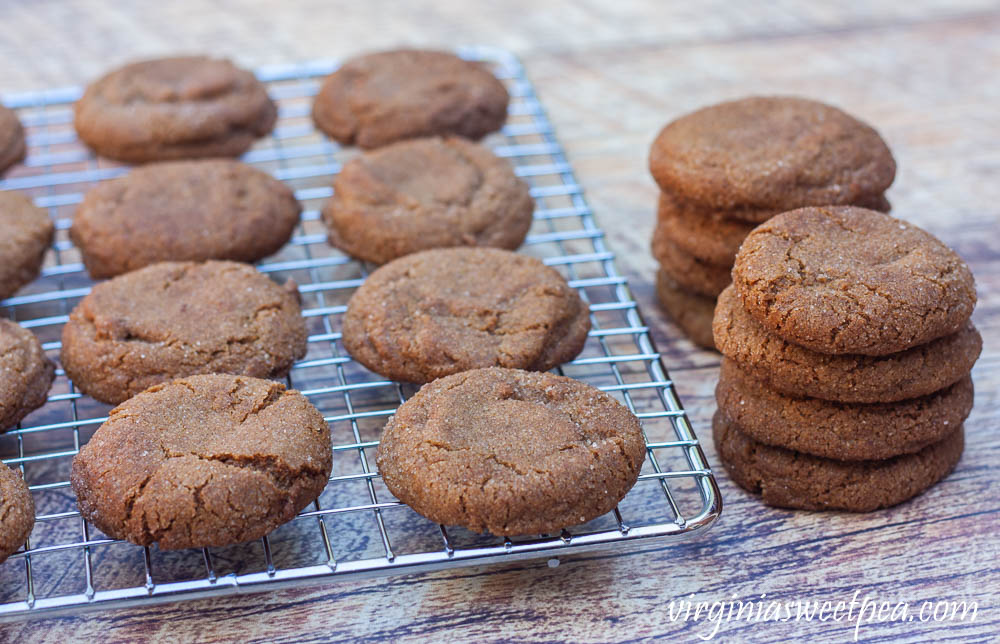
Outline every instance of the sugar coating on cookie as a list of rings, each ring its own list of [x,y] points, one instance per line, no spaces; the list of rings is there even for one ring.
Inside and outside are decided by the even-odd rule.
[[[404,139],[452,134],[475,140],[501,128],[506,119],[509,96],[503,84],[486,67],[445,52],[418,50],[395,50],[364,55],[347,61],[324,81],[314,102],[312,114],[317,127],[342,144],[373,148]]]
[[[947,437],[965,420],[973,406],[973,380],[967,375],[955,384],[928,395],[891,403],[848,404],[781,394],[740,370],[733,361],[724,357],[716,390],[716,399],[720,410],[746,434],[758,442],[831,459],[856,461],[883,459],[916,452]]]
[[[350,160],[334,180],[334,194],[323,210],[323,219],[328,228],[330,242],[354,257],[380,264],[410,253],[433,248],[464,246],[482,246],[515,249],[522,243],[531,225],[534,203],[527,184],[516,177],[510,164],[482,146],[457,137],[419,139],[391,144]]]
[[[35,521],[35,507],[32,495],[20,472],[0,463],[0,563],[2,563],[25,543],[32,531]]]
[[[374,372],[392,379],[420,383],[468,369],[495,366],[544,371],[574,358],[583,349],[590,327],[589,308],[558,272],[532,257],[492,248],[454,248],[425,251],[399,258],[374,271],[351,297],[343,323],[343,343],[349,354]]]
[[[715,350],[712,327],[715,299],[685,290],[673,280],[667,272],[661,269],[657,272],[656,285],[657,298],[664,309],[687,336],[694,342],[704,348]]]
[[[71,380],[85,393],[101,401],[115,405],[151,386],[180,377],[204,373],[224,373],[264,378],[281,378],[306,352],[307,334],[294,283],[282,287],[249,265],[234,262],[214,261],[202,263],[164,261],[96,285],[71,313],[63,330],[61,362]]]
[[[785,508],[815,510],[838,510],[866,512],[896,505],[916,496],[947,476],[959,462],[964,446],[964,430],[959,426],[946,438],[915,453],[882,460],[851,462],[822,458],[767,445],[754,440],[741,431],[735,423],[721,412],[716,412],[713,421],[713,434],[716,450],[729,475],[739,486],[762,497],[764,504]]]
[[[4,173],[7,169],[25,158],[27,150],[24,129],[15,112],[0,104],[0,176]]]
[[[133,163],[163,160],[214,157],[235,157],[244,153],[256,139],[270,132],[277,118],[277,109],[264,87],[251,72],[238,68],[231,61],[201,56],[156,59],[132,63],[112,71],[89,85],[75,107],[74,125],[80,138],[101,156]]]
[[[709,211],[677,198],[661,192],[659,199],[657,213],[657,228],[662,230],[662,234],[683,251],[706,263],[722,266],[730,266],[743,240],[754,227],[754,224],[728,216],[725,211]]]
[[[258,539],[288,521],[319,496],[327,483],[332,465],[329,429],[321,414],[302,394],[273,381],[217,374],[188,377],[150,388],[112,410],[109,417],[73,460],[71,481],[82,515],[107,535],[141,545],[157,544],[164,550],[228,545]]]
[[[968,266],[955,252],[924,230],[882,213],[855,207],[812,207],[782,213],[755,229],[743,242],[732,270],[735,289],[748,312],[772,333],[820,353],[878,355],[902,351],[960,330],[969,318],[977,301],[973,278]]]
[[[54,235],[54,225],[46,211],[35,206],[31,199],[17,192],[0,191],[0,274],[0,300],[9,297],[38,276],[43,263],[45,254],[52,242]]]
[[[649,163],[651,173],[662,189],[703,205],[721,209],[747,209],[749,220],[754,221],[753,210],[784,209],[808,205],[851,204],[879,198],[895,177],[895,163],[887,146],[874,129],[836,108],[816,101],[794,97],[769,96],[747,98],[725,102],[695,111],[668,124],[659,134],[651,147]]]
[[[881,356],[868,356],[852,354],[832,355],[816,352],[785,340],[769,332],[744,309],[732,286],[719,296],[713,321],[714,341],[719,350],[750,374],[774,388],[789,395],[806,396],[835,401],[861,403],[892,402],[929,394],[953,384],[968,374],[981,352],[983,339],[970,321],[957,332],[902,352]]]
[[[638,419],[612,397],[584,383],[549,373],[490,368],[463,372],[431,382],[398,409],[385,427],[376,457],[379,472],[390,491],[415,511],[437,523],[463,526],[475,532],[488,532],[499,536],[550,533],[584,522],[611,511],[636,481],[646,452]]]
[[[70,233],[71,240],[80,248],[84,264],[94,279],[111,277],[161,261],[172,261],[220,259],[252,262],[277,252],[289,239],[298,221],[301,208],[290,188],[270,175],[248,165],[229,159],[215,159],[157,163],[134,169],[127,175],[98,185],[87,193],[75,214]]]
[[[9,320],[0,319],[0,432],[13,427],[29,413],[45,403],[49,389],[55,377],[55,365],[47,358],[40,342],[32,332]]]

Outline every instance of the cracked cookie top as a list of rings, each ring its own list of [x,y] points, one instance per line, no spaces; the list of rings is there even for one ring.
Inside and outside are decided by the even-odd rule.
[[[515,249],[522,243],[531,225],[534,206],[527,184],[517,178],[508,162],[497,157],[484,147],[457,137],[420,139],[393,144],[365,154],[348,162],[334,180],[334,194],[323,210],[323,218],[329,230],[330,242],[352,256],[380,264],[410,253],[434,248],[464,246],[484,246]]]
[[[312,114],[317,127],[342,144],[370,149],[408,138],[453,134],[476,140],[501,128],[506,119],[509,96],[503,84],[483,66],[446,52],[419,50],[395,50],[364,55],[347,61],[324,81],[314,102]]]
[[[779,96],[759,96],[724,102],[695,111],[667,124],[650,147],[649,169],[661,188],[706,207],[731,210],[730,216],[761,222],[759,209],[786,209],[809,205],[876,203],[895,178],[895,162],[887,146],[873,128],[838,109],[810,99]]]
[[[22,160],[26,154],[26,143],[24,130],[15,112],[0,104],[0,175],[12,165]]]
[[[452,248],[424,251],[399,258],[374,271],[350,299],[343,323],[343,341],[348,353],[371,370],[391,379],[422,383],[464,370],[494,366],[545,371],[573,358],[583,349],[590,326],[589,308],[558,272],[534,258],[493,248]]]
[[[0,463],[0,563],[2,563],[25,543],[33,528],[35,520],[35,507],[32,495],[20,472]]]
[[[510,369],[490,368],[463,372],[431,382],[401,406],[386,425],[376,456],[379,471],[391,493],[419,513],[436,522],[500,536],[551,533],[587,521],[612,510],[636,481],[646,452],[638,419],[612,397],[584,383],[549,373],[536,373]]]
[[[29,413],[45,403],[49,389],[54,379],[55,366],[46,356],[42,346],[37,337],[30,331],[7,319],[0,319],[0,432],[14,426]]]
[[[878,356],[902,351],[960,330],[969,318],[976,302],[975,282],[967,265],[957,254],[924,230],[879,212],[853,207],[817,207],[799,209],[776,216],[750,233],[739,250],[732,273],[734,285],[747,311],[768,330],[789,341],[822,353]]]
[[[89,191],[74,216],[69,236],[80,249],[89,274],[96,279],[111,277],[161,261],[195,261],[218,259],[252,262],[277,252],[291,236],[301,209],[291,189],[265,172],[234,160],[213,159],[160,163],[134,169],[127,175],[100,184]]]
[[[321,414],[302,394],[273,381],[217,374],[194,376],[155,386],[110,411],[109,417],[73,460],[71,481],[82,515],[107,535],[141,545],[159,544],[160,549],[221,546],[257,539],[289,520],[322,493],[332,468],[329,429]]]
[[[74,124],[80,138],[102,156],[132,163],[174,159],[241,156],[256,139],[270,132],[277,118],[277,110],[264,87],[251,72],[238,68],[229,61],[200,56],[148,60],[129,64],[112,71],[89,85],[81,99],[76,103]]]
[[[225,373],[275,379],[285,376],[295,360],[306,354],[307,334],[293,281],[282,287],[251,266],[229,261],[163,262],[100,283],[73,309],[63,330],[61,361],[69,377],[82,391],[105,403],[117,404],[151,386],[179,377],[203,373]]]

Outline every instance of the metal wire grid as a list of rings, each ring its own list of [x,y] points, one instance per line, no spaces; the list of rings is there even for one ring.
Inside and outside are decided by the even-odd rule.
[[[519,62],[509,52],[471,47],[458,53],[488,65],[507,85],[512,97],[508,125],[485,143],[513,163],[519,176],[530,182],[537,205],[534,224],[522,252],[536,256],[562,272],[590,306],[593,327],[582,355],[558,371],[599,387],[617,397],[642,419],[649,454],[637,484],[613,513],[557,535],[502,539],[430,524],[394,499],[375,472],[372,458],[382,424],[416,388],[382,379],[351,360],[341,345],[340,322],[348,297],[372,269],[328,247],[317,210],[331,193],[330,180],[353,151],[340,149],[315,131],[307,114],[321,77],[336,68],[334,61],[272,67],[257,70],[279,106],[279,126],[243,158],[289,183],[306,209],[290,245],[257,267],[280,281],[291,277],[298,283],[310,331],[308,355],[293,367],[287,384],[302,391],[324,414],[333,434],[334,470],[324,494],[294,520],[258,542],[231,547],[167,552],[109,539],[80,517],[68,482],[70,460],[105,419],[109,408],[78,393],[60,368],[46,405],[0,438],[0,456],[7,465],[21,468],[36,501],[36,526],[25,548],[0,567],[0,620],[91,606],[116,606],[253,591],[345,577],[412,572],[533,557],[554,557],[584,550],[687,537],[706,529],[722,510],[718,488],[625,282],[620,276],[548,120]],[[0,304],[3,314],[37,333],[50,356],[57,360],[65,317],[92,285],[66,235],[74,208],[87,189],[128,169],[95,157],[75,140],[71,107],[80,90],[66,89],[7,97],[27,127],[30,151],[27,163],[0,182],[0,189],[26,191],[55,218],[58,235],[39,280]]]

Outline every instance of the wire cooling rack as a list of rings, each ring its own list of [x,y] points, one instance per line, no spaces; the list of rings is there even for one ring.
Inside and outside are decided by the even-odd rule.
[[[508,124],[484,142],[514,165],[518,174],[530,183],[537,206],[533,226],[522,250],[560,270],[591,307],[592,331],[582,354],[558,372],[604,389],[641,417],[648,454],[637,484],[614,512],[559,534],[503,539],[435,525],[398,502],[383,485],[373,463],[380,430],[397,406],[417,390],[414,386],[387,381],[352,361],[341,345],[341,320],[348,298],[372,268],[329,247],[317,210],[332,193],[331,178],[351,154],[316,132],[308,115],[321,78],[337,66],[331,61],[263,68],[257,71],[279,106],[279,121],[272,135],[258,143],[243,159],[289,183],[306,210],[290,244],[257,267],[280,281],[291,278],[299,284],[310,333],[308,355],[294,366],[287,384],[304,392],[326,417],[332,431],[334,462],[331,480],[320,498],[295,519],[259,541],[225,548],[160,552],[108,538],[80,517],[68,481],[71,459],[105,419],[110,408],[78,393],[60,368],[46,404],[0,438],[0,459],[23,472],[36,502],[36,525],[26,546],[0,566],[0,620],[96,606],[119,606],[253,591],[354,577],[414,572],[535,557],[558,563],[558,556],[585,550],[684,538],[706,530],[722,510],[718,488],[623,277],[619,274],[548,120],[519,62],[509,52],[473,47],[458,53],[487,65],[506,83],[512,98]],[[94,156],[75,139],[71,104],[81,94],[77,88],[9,96],[5,102],[18,111],[28,133],[29,159],[0,182],[0,190],[22,190],[52,214],[58,233],[40,278],[0,305],[1,314],[36,332],[49,356],[58,360],[61,329],[70,311],[92,286],[66,231],[85,190],[128,169]]]

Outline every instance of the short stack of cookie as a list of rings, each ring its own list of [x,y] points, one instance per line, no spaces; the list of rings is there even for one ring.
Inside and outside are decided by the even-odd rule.
[[[750,97],[706,107],[665,125],[651,146],[649,161],[650,172],[661,190],[651,251],[660,265],[657,277],[657,294],[665,310],[696,344],[714,349],[711,324],[716,298],[730,282],[730,271],[739,246],[754,227],[779,213],[801,207],[824,205],[859,205],[887,212],[890,207],[883,194],[895,177],[895,163],[889,149],[874,129],[840,110],[815,101],[792,97]]]
[[[731,478],[745,489],[762,495],[765,504],[788,508],[869,511],[903,502],[945,478],[959,460],[964,444],[962,424],[972,408],[973,390],[970,371],[981,350],[981,338],[969,319],[976,301],[973,277],[963,259],[929,233],[885,214],[857,207],[811,207],[783,213],[755,229],[742,244],[732,269],[733,284],[721,292],[713,321],[714,339],[724,357],[716,394],[718,409],[712,425],[717,451]]]

